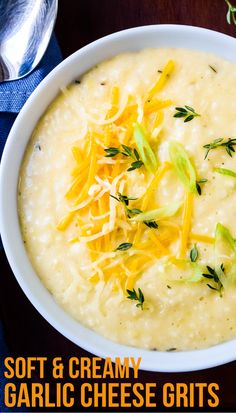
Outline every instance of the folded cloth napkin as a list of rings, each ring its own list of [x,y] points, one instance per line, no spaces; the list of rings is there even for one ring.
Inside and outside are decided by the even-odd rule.
[[[35,70],[27,76],[21,79],[14,81],[0,83],[0,159],[8,135],[13,123],[16,118],[18,113],[30,95],[47,74],[63,59],[58,45],[55,36],[53,35],[43,58]],[[7,408],[4,403],[3,396],[3,390],[7,381],[4,377],[3,370],[3,359],[10,355],[5,340],[2,326],[0,323],[0,412],[13,412],[27,411],[27,409]],[[1,249],[1,241],[0,243],[0,251]],[[16,387],[18,384],[16,380]]]
[[[55,35],[53,35],[43,58],[38,66],[32,73],[21,79],[14,81],[0,83],[0,158],[2,153],[6,140],[12,125],[18,113],[30,95],[46,75],[62,60],[62,56],[56,40]]]

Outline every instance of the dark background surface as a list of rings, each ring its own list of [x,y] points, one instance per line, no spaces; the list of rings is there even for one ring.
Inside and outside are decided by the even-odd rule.
[[[56,32],[64,57],[72,53],[81,47],[98,38],[116,31],[140,25],[163,23],[169,23],[195,25],[217,30],[236,37],[236,27],[228,25],[225,18],[227,7],[224,0],[95,0],[59,0],[59,10],[56,28]],[[32,355],[41,356],[83,356],[88,354],[70,342],[58,333],[40,316],[29,302],[22,292],[10,270],[3,252],[1,258],[1,282],[0,301],[1,317],[3,321],[9,347],[15,354],[28,356]],[[218,383],[220,387],[220,410],[236,411],[236,389],[235,385],[236,367],[236,362],[219,367],[203,371],[175,374],[140,372],[141,381],[156,381],[160,387],[164,382],[182,382],[186,383],[195,382]],[[207,405],[203,410],[207,411]]]

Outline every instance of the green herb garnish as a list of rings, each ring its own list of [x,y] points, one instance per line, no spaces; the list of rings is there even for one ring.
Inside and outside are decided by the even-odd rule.
[[[224,287],[230,285],[235,284],[236,280],[236,241],[233,237],[228,228],[221,224],[222,223],[217,223],[215,231],[215,241],[214,245],[215,263],[215,268],[221,277],[221,281]],[[220,263],[223,263],[223,265],[227,270],[227,276],[221,271],[221,267]]]
[[[188,191],[195,193],[197,192],[197,189],[196,182],[197,184],[195,168],[190,160],[188,155],[183,146],[177,142],[173,141],[169,143],[169,151],[170,159],[174,167],[176,173],[182,184],[186,187]]]
[[[126,195],[124,195],[119,192],[118,191],[118,195],[117,197],[111,194],[109,195],[113,198],[119,202],[123,203],[127,206],[129,205],[129,201],[132,200],[136,200],[139,198],[130,197]]]
[[[130,218],[135,215],[142,213],[142,211],[141,210],[137,208],[133,208],[133,209],[128,208],[129,202],[129,201],[133,200],[137,200],[139,198],[130,197],[126,195],[124,195],[118,192],[117,196],[115,196],[111,194],[109,195],[117,201],[122,203],[124,206],[126,215]]]
[[[153,151],[147,139],[143,130],[143,129],[139,123],[136,123],[134,127],[134,137],[140,156],[141,159],[147,170],[153,173],[156,171],[157,167],[157,161],[156,156]]]
[[[227,5],[228,5],[228,9],[226,17],[228,24],[231,24],[232,21],[235,26],[236,24],[236,14],[235,16],[236,11],[236,7],[231,4],[228,0],[225,0]]]
[[[139,287],[138,290],[138,294],[134,288],[132,289],[134,290],[126,290],[128,294],[127,298],[131,300],[139,301],[138,302],[136,305],[136,307],[140,307],[143,311],[143,306],[145,298],[144,297],[143,293]]]
[[[127,171],[132,171],[136,169],[139,169],[143,164],[144,163],[140,160],[138,160],[136,161],[131,163],[131,167],[128,168]]]
[[[132,208],[134,209],[128,209],[128,213],[131,215],[137,215],[143,212],[141,210],[137,208]]]
[[[132,243],[122,243],[114,250],[117,251],[125,251],[131,248],[133,245]]]
[[[236,172],[233,171],[228,169],[222,168],[215,168],[214,171],[220,174],[230,176],[236,178]]]
[[[202,189],[200,185],[205,183],[209,180],[205,179],[200,179],[202,180],[196,181],[196,188],[199,195],[203,194],[202,193]]]
[[[224,138],[219,138],[217,139],[216,139],[210,143],[203,146],[206,150],[205,157],[204,159],[206,159],[210,151],[216,148],[221,147],[225,148],[226,151],[231,158],[232,156],[235,151],[234,147],[236,144],[236,138],[228,138],[228,140],[224,141]]]
[[[131,171],[137,169],[139,169],[143,164],[143,163],[140,159],[140,157],[138,151],[134,148],[133,150],[132,148],[125,145],[121,145],[122,149],[115,147],[110,147],[103,150],[106,152],[106,157],[114,157],[118,155],[118,154],[122,154],[124,156],[129,157],[134,160],[133,161],[127,171]]]
[[[207,266],[208,273],[203,273],[202,276],[213,281],[214,283],[213,285],[208,283],[207,286],[211,289],[216,291],[219,292],[221,298],[222,296],[223,285],[218,274],[216,270],[209,266]],[[225,272],[224,266],[222,263],[220,267],[220,272],[223,273]]]
[[[119,150],[121,149],[114,147],[110,147],[103,150],[106,152],[106,155],[104,156],[109,157],[113,157],[119,154],[125,154],[121,151]]]
[[[159,208],[152,210],[144,212],[142,212],[134,217],[132,220],[139,221],[148,222],[152,222],[158,220],[167,218],[175,215],[178,211],[182,205],[182,203],[173,202],[172,204],[169,204]]]
[[[154,221],[143,221],[144,224],[150,228],[157,229],[158,228],[158,224]]]
[[[188,122],[192,120],[196,117],[202,116],[200,114],[196,113],[194,109],[191,107],[186,105],[183,107],[176,107],[176,112],[174,115],[175,118],[185,118],[184,123]]]
[[[193,245],[195,246],[191,249],[190,254],[190,258],[191,262],[196,262],[198,257],[198,250],[196,244]]]
[[[221,238],[225,239],[233,251],[236,256],[236,241],[231,234],[229,230],[225,226],[220,223],[217,223],[215,233],[215,242],[220,238]]]

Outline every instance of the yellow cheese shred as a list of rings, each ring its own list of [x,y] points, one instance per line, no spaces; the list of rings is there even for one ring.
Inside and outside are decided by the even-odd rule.
[[[142,199],[141,210],[144,211],[146,210],[150,199],[153,195],[153,191],[158,187],[159,182],[167,171],[171,168],[171,164],[167,162],[164,162],[158,169],[149,186]],[[137,243],[140,238],[141,233],[141,229],[143,225],[142,223],[138,223],[137,226],[137,230],[134,237],[134,243]]]
[[[111,140],[111,124],[107,125],[105,125],[104,130],[105,134],[104,132],[104,143],[106,147],[109,147]]]
[[[153,230],[150,230],[148,234],[149,237],[153,242],[156,246],[158,250],[159,251],[164,255],[169,255],[170,253],[168,249],[163,245],[156,235]]]
[[[73,181],[71,185],[64,196],[68,199],[74,198],[72,197],[78,196],[79,190],[81,186],[82,184],[83,186],[83,181],[86,177],[87,175],[87,171],[85,170],[82,172],[81,170],[80,173]]]
[[[183,225],[181,233],[180,243],[179,258],[181,259],[185,258],[186,253],[186,249],[188,244],[190,232],[192,215],[193,209],[193,196],[194,196],[192,192],[188,191],[185,195],[184,205],[183,218]]]
[[[153,196],[153,192],[157,187],[159,183],[159,182],[167,171],[171,169],[171,164],[167,162],[164,162],[158,169],[149,186],[142,199],[142,204],[141,208],[143,212],[147,207],[151,196],[152,197]]]
[[[213,237],[208,236],[200,234],[192,233],[190,233],[190,238],[195,241],[201,242],[203,243],[214,244],[215,240],[215,238]]]
[[[158,128],[163,121],[164,119],[164,112],[161,110],[157,112],[153,123],[153,129],[154,129]]]
[[[82,155],[78,147],[72,147],[72,153],[74,158],[76,162],[80,165],[83,159]]]
[[[170,76],[174,69],[175,65],[173,60],[169,60],[156,83],[149,92],[148,95],[147,100],[152,99],[152,97],[158,93],[164,86],[169,76]]]
[[[63,217],[57,225],[56,228],[61,231],[63,231],[69,226],[72,221],[74,217],[75,213],[74,211],[71,212],[67,214],[67,215]]]
[[[137,103],[131,103],[129,102],[134,101],[134,97],[130,95],[128,98],[128,102],[126,107],[120,117],[115,121],[116,125],[121,125],[125,123],[133,114],[137,113],[137,107],[138,107]]]
[[[96,148],[96,144],[92,136],[91,137],[92,143],[91,147],[90,162],[87,181],[78,197],[77,198],[75,204],[75,206],[78,206],[86,197],[86,196],[88,193],[89,188],[93,182],[95,176],[97,163],[96,165],[97,158],[96,160],[97,155]]]
[[[109,119],[116,115],[117,111],[118,111],[120,95],[120,90],[118,86],[114,86],[112,87],[111,96],[111,107],[108,111],[106,117],[106,119]]]
[[[161,109],[163,109],[173,104],[171,100],[164,100],[152,99],[147,101],[146,101],[144,105],[144,115],[146,115],[146,116]]]

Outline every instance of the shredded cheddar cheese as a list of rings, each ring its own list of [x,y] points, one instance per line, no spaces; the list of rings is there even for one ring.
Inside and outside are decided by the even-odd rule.
[[[184,208],[182,228],[170,220],[164,221],[157,233],[142,222],[129,222],[129,216],[125,208],[131,208],[127,203],[126,207],[109,195],[126,194],[129,175],[127,169],[129,165],[129,159],[121,156],[112,158],[105,156],[104,151],[107,147],[122,147],[121,145],[135,146],[133,135],[134,123],[139,121],[149,129],[152,137],[158,135],[158,129],[164,121],[164,110],[174,103],[169,99],[161,100],[156,96],[164,87],[174,68],[174,63],[171,59],[166,65],[157,81],[148,93],[148,96],[134,96],[130,94],[122,101],[127,103],[122,107],[120,87],[116,85],[112,86],[110,94],[110,105],[104,121],[99,121],[93,126],[93,121],[86,136],[83,149],[75,145],[71,148],[73,157],[76,164],[73,168],[71,175],[73,180],[65,195],[68,201],[75,203],[72,209],[59,223],[57,228],[64,232],[73,222],[75,217],[79,223],[78,236],[71,240],[71,243],[82,242],[88,245],[93,262],[90,267],[97,271],[88,279],[95,285],[101,279],[105,281],[116,275],[115,289],[132,287],[141,270],[161,257],[172,257],[169,247],[180,236],[180,257],[185,255],[189,237],[204,242],[210,242],[208,237],[190,233],[193,198],[191,194],[186,194]],[[152,205],[157,208],[157,202],[154,197],[160,182],[164,176],[173,166],[166,160],[158,168],[154,175],[150,180],[149,172],[144,169],[145,177],[148,181],[147,188],[143,195],[133,202],[135,207],[145,211]],[[125,240],[134,246],[132,253],[123,254],[119,253],[117,259],[113,259],[115,252],[110,255],[108,254],[117,247],[118,240],[122,241],[122,233]],[[95,259],[96,254],[101,254],[100,260]]]

